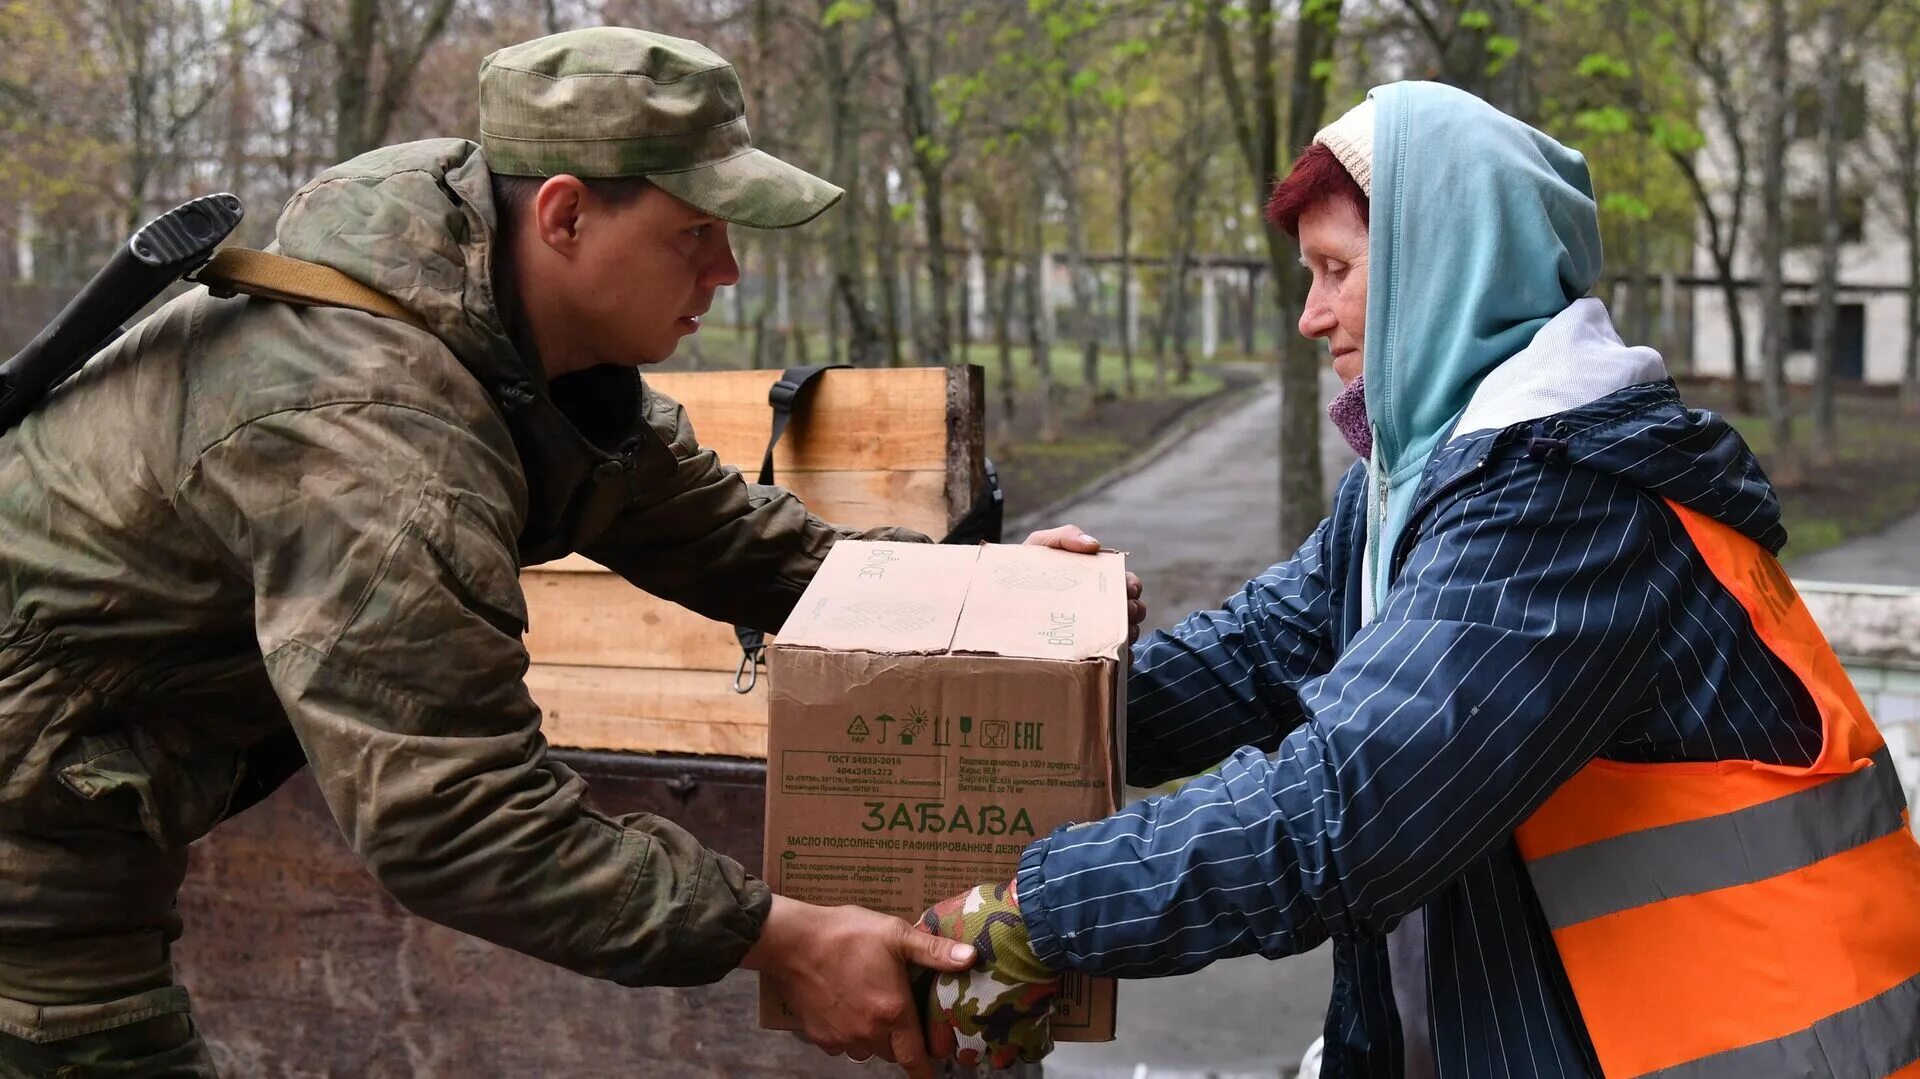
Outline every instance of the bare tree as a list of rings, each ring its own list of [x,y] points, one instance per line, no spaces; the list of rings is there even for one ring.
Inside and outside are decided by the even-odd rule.
[[[1793,440],[1791,407],[1786,376],[1786,313],[1783,294],[1782,263],[1785,235],[1786,112],[1790,81],[1788,54],[1788,16],[1786,0],[1768,0],[1763,76],[1763,112],[1761,164],[1761,199],[1764,221],[1759,247],[1763,369],[1765,374],[1765,398],[1774,451],[1767,467],[1776,483],[1791,486],[1799,483],[1803,474]]]
[[[1183,383],[1191,378],[1191,357],[1186,344],[1187,277],[1197,243],[1198,217],[1216,141],[1205,104],[1212,86],[1213,65],[1203,62],[1194,65],[1192,88],[1182,95],[1181,122],[1169,156],[1169,186],[1172,196],[1168,252],[1153,331],[1153,350],[1156,389],[1164,393],[1169,382],[1168,343],[1171,338],[1177,364],[1176,381]]]
[[[179,191],[155,192],[156,186],[179,181],[178,171],[202,146],[192,145],[191,129],[223,90],[230,26],[200,5],[169,0],[94,0],[71,11],[80,35],[96,31],[105,45],[111,68],[125,89],[124,112],[103,119],[122,126],[125,168],[121,218],[130,231],[158,210],[156,194],[170,197]]]
[[[1853,19],[1847,7],[1835,2],[1822,10],[1821,19],[1827,52],[1819,70],[1820,127],[1823,180],[1818,196],[1822,228],[1812,338],[1814,369],[1812,460],[1818,466],[1829,467],[1839,460],[1834,399],[1834,370],[1838,356],[1838,313],[1837,292],[1843,225],[1843,194],[1841,188],[1841,162],[1849,142],[1846,134],[1843,101],[1847,73],[1857,68],[1850,60],[1857,55],[1852,47],[1876,20],[1885,5],[1877,2],[1863,5]]]
[[[1030,353],[1039,377],[1038,407],[1040,412],[1040,440],[1049,443],[1059,441],[1061,434],[1058,424],[1058,384],[1053,374],[1051,360],[1052,338],[1044,308],[1048,301],[1046,291],[1049,285],[1045,275],[1044,190],[1029,216],[1030,234],[1028,261],[1025,274],[1026,286],[1025,316],[1027,325]]]
[[[848,20],[828,20],[832,0],[820,0],[822,10],[820,44],[821,68],[826,88],[829,132],[829,177],[846,191],[845,205],[832,219],[831,255],[832,301],[845,318],[848,362],[863,366],[877,364],[882,356],[882,335],[869,302],[864,271],[860,205],[863,171],[860,160],[861,89],[873,47],[873,27],[870,20],[858,20],[850,39]]]
[[[1137,180],[1138,165],[1131,157],[1128,136],[1129,102],[1123,96],[1115,105],[1113,132],[1117,194],[1116,222],[1119,260],[1118,276],[1119,328],[1122,352],[1123,388],[1127,398],[1136,397],[1137,387],[1134,364],[1136,349],[1133,330],[1135,322],[1132,257],[1133,217],[1132,199]]]
[[[1258,207],[1264,207],[1278,178],[1280,138],[1274,43],[1274,14],[1271,0],[1249,0],[1246,33],[1252,44],[1248,89],[1243,89],[1223,0],[1208,0],[1205,11],[1206,28],[1218,73],[1227,97],[1236,137]],[[1283,345],[1280,365],[1281,415],[1278,432],[1280,451],[1280,541],[1286,549],[1305,539],[1325,512],[1326,498],[1322,475],[1319,432],[1319,354],[1310,341],[1288,334]],[[1293,62],[1289,81],[1286,146],[1303,146],[1310,142],[1325,112],[1327,72],[1322,67],[1330,58],[1341,12],[1341,0],[1304,0],[1294,32]],[[1290,255],[1292,241],[1268,222],[1263,231],[1279,309],[1289,313],[1301,309],[1310,281],[1297,260]]]
[[[1822,27],[1826,35],[1827,61],[1819,66],[1820,134],[1823,180],[1817,195],[1822,226],[1812,336],[1814,359],[1813,428],[1810,459],[1817,467],[1831,467],[1838,458],[1833,410],[1833,371],[1837,341],[1837,288],[1841,234],[1840,162],[1844,140],[1841,128],[1845,64],[1840,59],[1846,54],[1845,15],[1839,4],[1832,4],[1822,13]]]
[[[1080,339],[1083,378],[1087,391],[1087,408],[1091,412],[1098,400],[1099,333],[1096,306],[1097,286],[1088,259],[1086,216],[1082,192],[1084,141],[1082,132],[1084,104],[1063,84],[1062,129],[1058,138],[1048,140],[1048,158],[1051,162],[1065,220],[1069,279],[1075,307],[1075,328]],[[1072,69],[1063,66],[1062,80],[1070,78]]]
[[[1400,4],[1433,57],[1425,76],[1464,89],[1510,113],[1527,119],[1530,115],[1530,83],[1523,63],[1513,63],[1523,57],[1520,44],[1530,4],[1511,0],[1400,0]]]
[[[1883,153],[1879,171],[1891,179],[1891,196],[1904,239],[1907,264],[1905,346],[1901,393],[1902,402],[1911,411],[1920,412],[1920,1],[1898,0],[1890,11],[1891,32],[1884,36],[1892,53],[1892,70],[1898,77],[1883,87],[1892,107],[1874,112],[1877,149]],[[1868,185],[1871,191],[1887,185]]]
[[[902,15],[898,0],[875,0],[875,8],[887,19],[903,94],[901,114],[911,159],[921,190],[921,217],[928,255],[927,265],[932,294],[927,317],[917,321],[925,331],[919,334],[923,362],[937,365],[949,362],[952,338],[949,316],[950,269],[946,258],[945,183],[946,166],[953,152],[954,129],[942,122],[934,99],[933,84],[941,65],[940,35],[925,25],[912,24]],[[931,25],[939,0],[926,0],[929,8],[925,22]]]
[[[407,98],[414,75],[425,53],[445,31],[455,0],[346,0],[344,19],[332,38],[337,66],[335,89],[335,156],[342,161],[384,144],[396,113]]]
[[[1731,0],[1613,0],[1607,14],[1629,77],[1623,86],[1628,115],[1638,131],[1660,148],[1685,181],[1706,234],[1706,247],[1726,312],[1731,343],[1733,409],[1738,413],[1751,410],[1747,328],[1737,270],[1752,182],[1749,127],[1755,83],[1765,92],[1765,71],[1756,72],[1744,59],[1742,5]],[[1643,14],[1671,40],[1674,53],[1706,98],[1717,127],[1710,141],[1700,136],[1686,115],[1674,116],[1660,77],[1650,71],[1648,58],[1654,51],[1640,25]],[[1722,152],[1719,184],[1703,176],[1698,156],[1709,143]],[[1679,94],[1679,109],[1693,111],[1692,94]]]

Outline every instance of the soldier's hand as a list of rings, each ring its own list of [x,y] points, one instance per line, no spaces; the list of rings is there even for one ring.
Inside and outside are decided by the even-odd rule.
[[[1060,974],[1043,965],[1033,953],[1013,882],[980,886],[936,904],[922,915],[918,927],[929,935],[972,943],[981,957],[976,969],[927,977],[928,1037],[935,1055],[943,1057],[956,1051],[959,1064],[1008,1068],[1017,1061],[1037,1062],[1053,1049],[1049,1019],[1060,988]]]
[[[1032,532],[1024,542],[1028,545],[1046,546],[1078,553],[1095,553],[1101,550],[1101,542],[1074,525],[1068,524]],[[1137,640],[1141,626],[1147,614],[1147,607],[1144,601],[1142,583],[1136,575],[1130,572],[1126,576],[1128,600],[1129,644]]]
[[[819,907],[776,895],[759,939],[743,960],[742,967],[758,970],[801,1021],[804,1036],[830,1055],[845,1054],[857,1062],[876,1056],[900,1065],[909,1077],[932,1079],[934,1071],[921,1029],[909,976],[909,965],[940,971],[965,971],[975,959],[974,948],[917,932],[905,921],[855,906]]]

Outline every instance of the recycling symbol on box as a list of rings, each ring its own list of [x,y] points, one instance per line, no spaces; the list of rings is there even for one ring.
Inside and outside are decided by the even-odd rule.
[[[994,575],[996,583],[1006,589],[1031,592],[1060,592],[1074,589],[1079,583],[1079,578],[1075,575],[1057,568],[1030,562],[1017,562],[997,568]]]
[[[831,610],[823,619],[831,627],[842,630],[859,630],[876,629],[888,632],[908,632],[924,629],[933,623],[935,612],[929,604],[906,601],[869,600],[845,604]]]

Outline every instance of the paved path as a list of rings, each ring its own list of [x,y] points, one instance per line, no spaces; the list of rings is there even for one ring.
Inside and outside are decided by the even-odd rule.
[[[1803,558],[1792,560],[1786,568],[1797,579],[1811,581],[1920,586],[1920,513],[1899,522],[1880,534],[1860,538]],[[1791,533],[1793,521],[1786,522]]]
[[[1145,581],[1153,626],[1170,626],[1193,609],[1214,606],[1246,580],[1291,552],[1277,549],[1279,389],[1272,384],[1135,473],[1061,513],[1058,521],[1075,523],[1110,545],[1129,552],[1129,566]],[[1290,1075],[1305,1048],[1320,1032],[1331,982],[1330,953],[1325,946],[1308,955],[1273,962],[1254,956],[1226,961],[1187,977],[1127,982],[1120,987],[1119,1037],[1102,1045],[1061,1045],[1045,1064],[1048,1079],[1119,1079],[1202,1074],[1267,1079]],[[1329,488],[1353,457],[1330,424],[1323,426]],[[1338,383],[1328,371],[1322,386],[1323,400],[1338,390]]]
[[[1145,581],[1155,625],[1168,626],[1196,608],[1216,606],[1232,589],[1292,552],[1279,550],[1277,514],[1279,471],[1277,437],[1280,395],[1276,384],[1269,383],[1244,403],[1187,436],[1179,445],[1085,500],[1051,514],[1051,521],[1019,520],[1008,532],[1016,540],[1025,528],[1076,523],[1108,545],[1128,552],[1129,567]],[[1353,459],[1353,454],[1330,424],[1320,424],[1328,494]],[[1327,370],[1321,384],[1323,402],[1339,390],[1338,380]]]

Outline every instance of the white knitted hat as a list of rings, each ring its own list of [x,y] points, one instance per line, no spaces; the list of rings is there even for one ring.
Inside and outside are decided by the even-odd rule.
[[[1374,104],[1370,96],[1338,119],[1325,127],[1316,135],[1314,141],[1327,147],[1348,172],[1367,197],[1371,197],[1371,169]]]

